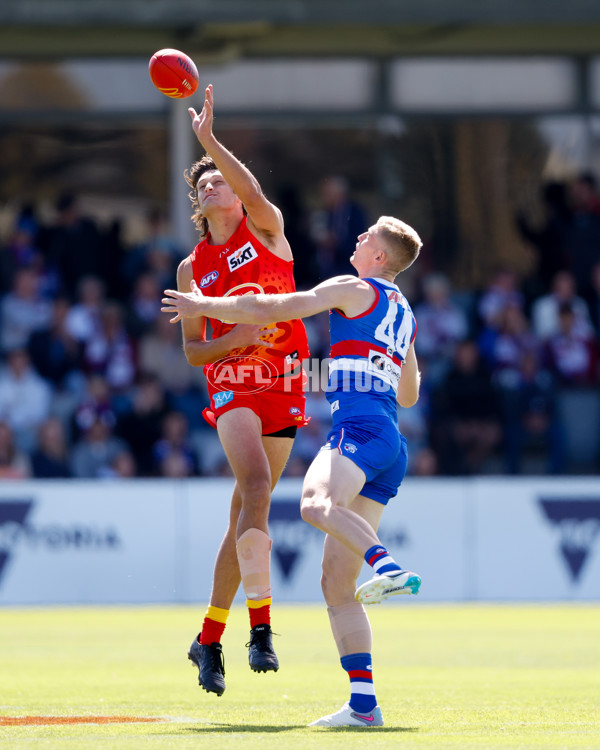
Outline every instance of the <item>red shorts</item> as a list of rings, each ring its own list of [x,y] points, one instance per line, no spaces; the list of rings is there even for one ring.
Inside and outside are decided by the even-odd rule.
[[[305,396],[301,377],[275,379],[274,385],[258,392],[237,382],[233,391],[216,388],[209,378],[207,384],[211,407],[204,410],[203,415],[205,419],[211,426],[216,428],[216,420],[223,414],[234,409],[243,407],[251,409],[261,421],[262,427],[261,435],[269,435],[291,426],[303,427],[310,419],[305,416]]]

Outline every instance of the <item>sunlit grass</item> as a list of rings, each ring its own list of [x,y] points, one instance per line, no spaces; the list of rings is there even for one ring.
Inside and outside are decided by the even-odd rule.
[[[324,606],[275,606],[273,628],[280,635],[275,641],[282,668],[277,674],[252,674],[247,664],[248,616],[240,607],[232,612],[224,639],[227,689],[221,698],[206,693],[197,686],[197,674],[186,657],[188,645],[199,630],[203,609],[185,608],[0,609],[0,716],[48,715],[57,716],[121,715],[165,718],[158,724],[132,724],[0,727],[0,742],[8,748],[81,748],[92,742],[94,748],[271,748],[351,748],[363,743],[356,735],[368,732],[370,748],[600,748],[600,606],[461,606],[427,605],[400,600],[370,609],[374,633],[374,672],[377,695],[387,724],[378,730],[340,730],[306,729],[308,722],[338,709],[348,697],[348,680],[340,666]]]

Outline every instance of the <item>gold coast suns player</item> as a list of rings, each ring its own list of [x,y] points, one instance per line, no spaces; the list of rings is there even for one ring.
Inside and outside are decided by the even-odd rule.
[[[230,520],[216,559],[210,602],[198,637],[193,641],[188,656],[199,669],[199,684],[206,690],[220,695],[225,691],[224,668],[221,641],[229,611],[241,581],[244,588],[250,619],[249,665],[256,672],[277,671],[279,664],[273,648],[270,621],[271,590],[268,518],[271,493],[287,462],[297,429],[306,423],[301,361],[309,355],[305,327],[300,320],[282,322],[268,328],[251,325],[234,325],[222,320],[211,319],[212,339],[206,340],[206,317],[182,321],[183,342],[188,363],[205,368],[211,405],[203,415],[216,430],[236,480],[231,503]],[[186,172],[194,213],[192,218],[200,232],[201,241],[179,267],[177,276],[178,290],[188,292],[193,278],[205,295],[216,296],[295,292],[292,251],[285,237],[281,211],[266,199],[254,175],[213,136],[213,89],[208,85],[201,113],[189,108],[194,132],[207,154]]]

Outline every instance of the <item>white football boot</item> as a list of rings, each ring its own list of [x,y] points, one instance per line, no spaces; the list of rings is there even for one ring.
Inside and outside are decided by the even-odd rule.
[[[307,726],[328,727],[374,727],[383,726],[384,722],[381,710],[378,705],[368,713],[362,713],[354,711],[347,701],[342,708],[333,714],[325,716],[311,723]]]
[[[380,603],[392,595],[405,594],[418,594],[421,584],[421,577],[417,574],[411,571],[404,570],[393,575],[389,573],[377,575],[357,588],[355,595],[355,599],[363,604],[375,604]]]

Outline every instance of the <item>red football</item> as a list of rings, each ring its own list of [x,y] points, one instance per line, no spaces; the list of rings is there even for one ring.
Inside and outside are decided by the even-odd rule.
[[[164,94],[172,98],[183,98],[191,96],[198,88],[199,78],[196,66],[190,57],[183,52],[173,49],[162,49],[153,54],[149,63],[149,74],[154,85]]]

